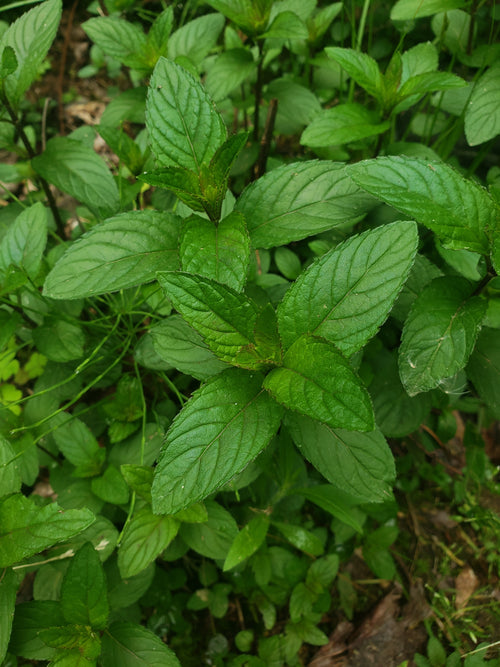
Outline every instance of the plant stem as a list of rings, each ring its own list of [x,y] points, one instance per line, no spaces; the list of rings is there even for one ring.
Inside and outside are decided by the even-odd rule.
[[[24,145],[30,159],[34,158],[36,154],[19,120],[6,95],[3,86],[0,92],[0,100],[5,107]],[[63,238],[65,237],[64,225],[48,182],[38,174],[37,176],[46,196],[56,224],[59,235]]]
[[[258,44],[259,53],[257,65],[257,78],[255,88],[255,98],[254,121],[253,139],[258,142],[259,136],[259,114],[261,101],[263,82],[263,51],[264,45],[262,39]]]
[[[260,144],[260,152],[256,163],[254,167],[253,180],[257,180],[259,178],[265,173],[268,156],[278,107],[278,100],[274,97],[270,102],[264,130]]]

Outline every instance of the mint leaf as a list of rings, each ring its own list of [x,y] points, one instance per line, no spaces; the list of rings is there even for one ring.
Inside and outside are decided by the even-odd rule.
[[[342,67],[353,80],[371,95],[377,99],[381,99],[384,90],[382,74],[377,63],[372,57],[367,54],[356,51],[353,49],[337,47],[327,47],[324,52]]]
[[[182,509],[214,492],[238,473],[267,445],[277,430],[282,416],[282,409],[272,401],[262,388],[262,375],[255,373],[250,373],[235,369],[231,369],[210,380],[195,393],[174,420],[167,434],[165,443],[156,469],[152,492],[153,498],[153,508],[156,513],[169,514]]]
[[[401,156],[389,156],[363,161],[347,167],[348,172],[356,183],[372,194],[398,210],[410,216],[436,233],[448,247],[456,249],[465,249],[486,254],[489,249],[488,232],[494,229],[497,213],[493,201],[485,190],[475,183],[464,178],[456,171],[447,165],[439,162],[431,163],[420,159]]]
[[[401,345],[399,351],[399,365],[401,379],[410,396],[437,387],[441,381],[454,375],[465,366],[473,349],[486,309],[486,302],[472,295],[472,286],[465,278],[447,276],[441,278],[437,278],[424,288],[414,303],[403,329]]]
[[[208,163],[218,148],[226,140],[226,130],[223,120],[198,80],[177,64],[160,57],[153,73],[147,99],[146,119],[152,150],[161,166],[173,165],[183,167],[199,173],[203,163]]]
[[[294,493],[300,495],[340,520],[347,525],[350,526],[359,533],[363,532],[362,527],[358,520],[359,515],[353,513],[352,508],[358,503],[356,499],[330,484],[321,484],[298,489],[294,488]]]
[[[216,44],[220,34],[224,26],[224,18],[219,14],[212,13],[194,19],[176,30],[171,36],[168,45],[168,58],[172,60],[187,58],[195,65],[199,65]]]
[[[312,333],[333,342],[345,355],[350,356],[364,345],[376,332],[386,318],[412,267],[417,247],[418,236],[415,222],[397,222],[371,230],[350,238],[315,261],[298,279],[287,292],[278,309],[279,329],[283,345],[286,349],[303,333]]]
[[[2,663],[6,655],[9,642],[14,614],[18,584],[17,578],[13,570],[9,569],[2,573],[0,581],[0,664]]]
[[[269,517],[264,514],[258,514],[246,524],[236,536],[226,557],[223,568],[224,571],[230,570],[254,554],[264,541],[269,527]]]
[[[479,335],[475,349],[470,358],[467,368],[467,373],[478,393],[490,408],[497,419],[500,417],[500,330],[484,327]]]
[[[184,271],[201,275],[227,285],[238,291],[242,289],[245,282],[248,268],[250,252],[250,241],[243,216],[237,212],[233,212],[226,217],[216,226],[205,219],[195,216],[187,219],[183,224],[179,247],[181,266]]]
[[[208,517],[204,523],[200,523],[182,524],[180,534],[184,542],[193,550],[202,555],[215,560],[224,560],[238,532],[238,528],[236,522],[231,514],[216,502],[212,500],[208,500],[205,504],[208,513]]]
[[[465,111],[465,132],[467,141],[471,147],[485,142],[500,134],[500,65],[498,64],[488,69],[475,83],[472,94]]]
[[[367,433],[361,433],[332,428],[304,416],[300,416],[290,412],[286,416],[286,424],[296,445],[307,460],[331,483],[362,502],[382,502],[390,497],[391,485],[396,475],[393,455],[382,433],[377,430]]]
[[[0,496],[5,496],[21,491],[21,481],[20,460],[16,457],[16,453],[12,446],[4,437],[0,435]]]
[[[60,425],[54,432],[53,436],[59,449],[64,455],[76,468],[73,474],[79,477],[89,477],[99,473],[106,456],[106,452],[104,448],[100,448],[98,443],[92,432],[86,425],[86,424],[77,418],[70,418],[67,422]]]
[[[259,248],[268,248],[287,244],[347,223],[356,223],[373,205],[373,200],[361,192],[346,173],[342,164],[326,161],[305,161],[279,167],[266,174],[245,189],[237,201],[235,209],[244,214],[253,246]]]
[[[206,88],[213,99],[217,102],[225,99],[230,93],[244,82],[256,69],[256,64],[249,50],[242,48],[236,48],[227,50],[220,54],[215,62],[208,72],[206,79]]]
[[[0,274],[5,272],[11,264],[23,268],[31,279],[35,278],[40,269],[47,238],[47,211],[41,203],[37,203],[21,212],[2,238],[0,245]]]
[[[133,286],[153,280],[157,271],[178,268],[177,238],[181,219],[173,214],[144,210],[124,213],[109,220],[103,225],[98,225],[71,245],[48,275],[44,287],[44,294],[52,298],[65,299],[72,299],[100,294]]]
[[[387,121],[381,122],[379,115],[358,103],[345,103],[329,109],[322,110],[307,127],[299,140],[302,145],[313,147],[322,147],[330,145],[338,145],[349,143],[380,134],[388,129],[391,124]]]
[[[392,8],[391,13],[391,21],[411,21],[420,18],[433,15],[442,12],[446,12],[464,6],[464,0],[398,0]]]
[[[127,66],[140,69],[145,67],[144,59],[139,56],[146,48],[146,38],[141,28],[129,21],[113,16],[107,17],[92,18],[82,24],[82,27],[93,43],[97,44],[105,53]]]
[[[0,39],[0,53],[4,52],[4,47],[12,47],[17,58],[18,66],[5,80],[5,92],[10,104],[16,107],[24,94],[31,85],[39,73],[39,69],[56,35],[61,16],[62,6],[61,0],[47,0],[24,14],[9,26]]]
[[[245,347],[253,343],[253,332],[258,313],[257,308],[246,296],[237,292],[226,286],[203,277],[182,272],[163,272],[156,275],[159,283],[174,306],[187,322],[199,332],[210,349],[223,361],[233,363],[238,352]]]
[[[181,667],[180,663],[174,653],[151,631],[139,625],[127,621],[113,623],[105,632],[102,637],[102,651],[100,659],[102,667],[115,667],[119,665],[123,667],[143,667],[147,665],[151,667]]]
[[[96,629],[102,629],[106,627],[109,612],[106,588],[106,582],[101,562],[97,552],[92,543],[88,542],[82,546],[71,560],[63,580],[61,590],[61,604],[64,617],[68,623],[89,626]]]
[[[86,205],[100,218],[106,218],[116,213],[120,207],[120,197],[116,183],[109,169],[101,157],[85,144],[66,137],[55,137],[47,142],[45,151],[34,158],[31,163],[36,172],[48,181]]]
[[[149,508],[144,508],[136,513],[125,529],[122,543],[118,552],[118,564],[122,578],[126,579],[136,575],[144,570],[167,547],[177,534],[180,524],[174,517],[162,517],[154,515]]]
[[[160,358],[178,370],[200,380],[204,380],[228,368],[227,364],[217,358],[204,342],[200,335],[184,320],[178,314],[167,318],[150,329],[154,349]]]
[[[272,370],[266,377],[263,385],[277,401],[286,407],[336,428],[342,428],[352,430],[369,431],[374,428],[374,417],[370,399],[368,393],[346,359],[342,355],[333,344],[322,338],[308,335],[303,335],[288,349],[283,358],[283,366]]]
[[[0,503],[0,567],[7,567],[25,558],[35,554],[54,544],[70,538],[91,525],[95,519],[93,513],[87,509],[62,511],[56,502],[42,507],[37,506],[32,500],[17,493],[4,499]]]
[[[24,602],[16,606],[9,649],[12,653],[28,659],[41,660],[49,660],[55,655],[55,649],[46,645],[40,637],[41,632],[52,627],[64,626],[65,622],[60,602],[50,600]]]
[[[324,546],[322,541],[313,533],[300,526],[278,521],[273,521],[272,525],[278,529],[288,542],[305,553],[315,556],[321,556],[324,552]]]

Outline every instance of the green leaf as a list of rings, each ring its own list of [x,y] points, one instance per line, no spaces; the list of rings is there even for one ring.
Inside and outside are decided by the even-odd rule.
[[[142,571],[162,553],[176,536],[180,525],[179,521],[172,517],[163,517],[153,514],[149,508],[143,508],[135,514],[125,528],[122,542],[118,554],[118,565],[123,579],[136,575]]]
[[[149,588],[152,582],[157,567],[153,564],[134,577],[122,579],[118,568],[117,559],[114,557],[106,561],[104,568],[106,576],[109,605],[112,610],[121,609],[128,607],[139,600],[142,596]]]
[[[152,48],[156,60],[161,56],[165,55],[173,25],[174,17],[173,7],[169,6],[164,11],[157,15],[148,33],[147,38],[148,47]]]
[[[323,554],[324,550],[323,542],[313,533],[305,529],[301,526],[291,524],[277,521],[272,521],[272,525],[278,529],[281,533],[291,544],[305,553],[315,556],[319,556]]]
[[[45,151],[33,159],[31,163],[36,172],[48,181],[86,205],[100,218],[106,218],[116,213],[120,207],[120,198],[117,186],[110,171],[100,156],[95,153],[93,149],[82,143],[65,137],[55,137],[47,142]]]
[[[118,505],[122,505],[128,502],[129,496],[129,490],[126,482],[118,470],[114,466],[110,465],[106,469],[101,477],[95,478],[91,481],[91,489],[94,494],[106,502]]]
[[[14,50],[18,65],[15,71],[10,74],[5,81],[5,92],[10,104],[16,107],[24,94],[39,74],[39,70],[56,35],[61,16],[62,6],[61,0],[46,0],[44,2],[24,14],[9,26],[0,39],[0,53],[4,52],[5,47],[10,47]]]
[[[141,150],[136,142],[124,131],[123,127],[118,128],[107,125],[101,125],[96,128],[101,136],[112,150],[134,175],[137,175],[142,169],[145,161]]]
[[[139,625],[128,622],[118,622],[111,625],[102,636],[102,651],[100,660],[102,667],[144,667],[182,667],[174,653],[151,631]]]
[[[147,65],[140,54],[145,51],[146,43],[146,38],[141,28],[129,21],[113,16],[92,18],[83,23],[82,27],[93,43],[97,44],[106,54],[127,66],[139,69],[143,68],[148,69]]]
[[[154,348],[160,358],[181,372],[190,375],[203,381],[229,367],[212,353],[199,334],[184,320],[178,314],[165,319],[150,330]]]
[[[464,0],[398,0],[391,9],[391,21],[409,21],[447,11],[464,6]]]
[[[467,374],[480,396],[491,409],[496,417],[500,419],[500,330],[484,327],[479,335],[475,349],[471,356],[467,368]]]
[[[81,358],[84,352],[85,338],[83,330],[77,325],[65,320],[49,317],[44,319],[44,324],[38,327],[33,330],[33,340],[39,352],[50,360],[62,363]]]
[[[226,510],[214,501],[207,501],[205,505],[208,512],[208,520],[204,523],[199,523],[183,524],[180,533],[182,538],[190,548],[202,555],[215,560],[224,560],[238,532],[237,525],[232,515]]]
[[[373,205],[373,199],[363,195],[346,173],[342,164],[325,161],[307,161],[279,167],[268,173],[246,188],[238,199],[235,208],[245,216],[253,247],[263,248],[284,245],[333,228],[340,225],[357,222]]]
[[[391,493],[391,485],[396,475],[393,455],[382,433],[377,430],[367,433],[361,433],[332,428],[306,417],[288,413],[285,422],[295,443],[302,453],[329,482],[362,502],[381,502],[388,499]]]
[[[19,460],[16,456],[16,452],[8,441],[0,435],[0,496],[6,496],[20,491],[22,482],[20,469]]]
[[[465,366],[473,349],[486,309],[486,302],[475,296],[470,296],[473,290],[471,284],[465,278],[450,276],[435,279],[423,289],[413,306],[404,326],[399,354],[399,365],[401,379],[410,396],[439,386],[441,381],[454,375]]]
[[[467,141],[471,147],[488,141],[500,133],[500,65],[497,64],[488,69],[475,83],[472,94],[465,111],[465,132]]]
[[[287,40],[292,39],[307,39],[309,35],[306,24],[293,11],[281,11],[274,19],[266,31],[261,36],[262,38],[275,39],[283,39]]]
[[[204,219],[197,216],[193,216],[185,221],[183,225],[179,245],[179,251],[182,269],[187,272],[197,274],[224,284],[238,291],[243,288],[246,278],[248,268],[250,252],[250,241],[243,216],[236,211],[228,215],[216,226]]]
[[[14,655],[18,655],[28,659],[43,660],[49,660],[55,655],[55,649],[46,645],[40,637],[41,632],[46,629],[64,625],[65,621],[59,601],[34,601],[22,603],[16,606],[9,649]]]
[[[14,49],[10,46],[5,46],[1,52],[0,69],[0,79],[4,79],[11,74],[15,72],[18,66],[18,61]]]
[[[412,267],[417,247],[418,235],[415,223],[408,221],[394,223],[371,230],[350,238],[318,259],[305,271],[288,291],[278,309],[278,321],[281,338],[285,350],[303,333],[311,333],[322,337],[333,343],[348,357],[358,350],[374,335],[385,320]]]
[[[86,634],[84,629],[80,634],[75,634],[73,638],[74,644],[80,640],[86,642],[84,646],[80,645],[78,649],[64,649],[58,650],[49,664],[49,667],[96,667],[96,661],[88,658],[81,654],[82,649],[91,650],[93,654],[100,652],[100,641],[97,636]],[[50,629],[41,633],[44,637],[52,630]],[[65,630],[71,626],[65,626]]]
[[[47,212],[42,203],[31,206],[18,215],[13,224],[9,227],[0,244],[0,274],[6,272],[10,264],[23,268],[31,279],[35,279],[39,271],[47,239]]]
[[[96,439],[89,428],[82,421],[77,418],[72,418],[59,426],[54,432],[53,436],[59,449],[70,462],[76,466],[75,475],[81,477],[87,477],[99,474],[101,467],[104,462],[106,455],[106,449],[100,448]]]
[[[150,504],[152,503],[151,492],[154,471],[152,466],[129,464],[124,464],[120,466],[121,473],[129,487]]]
[[[453,74],[445,72],[424,72],[409,78],[399,89],[397,93],[398,100],[401,100],[412,95],[417,95],[421,96],[431,92],[465,87],[467,84],[465,80]]]
[[[275,128],[276,134],[287,134],[291,135],[300,133],[304,126],[310,123],[322,109],[321,105],[317,97],[310,89],[295,82],[288,78],[282,78],[271,81],[266,87],[264,97],[269,101],[276,97],[278,104],[278,108],[276,117]]]
[[[212,99],[216,102],[223,100],[234,90],[242,84],[256,69],[256,64],[249,49],[239,48],[235,49],[231,49],[220,54],[215,62],[209,70],[205,82],[206,88]]]
[[[346,524],[361,534],[363,532],[361,524],[357,521],[357,516],[352,513],[351,508],[358,502],[350,496],[337,489],[331,485],[316,485],[305,488],[294,488],[294,493],[302,496],[326,511]]]
[[[269,527],[269,517],[264,514],[258,514],[244,526],[235,538],[227,555],[224,563],[223,570],[227,571],[238,565],[251,556],[256,552],[264,541]]]
[[[206,200],[201,191],[199,177],[195,172],[183,167],[174,167],[170,166],[161,168],[154,171],[144,173],[137,178],[153,186],[167,189],[173,192],[182,201],[193,210],[198,211],[205,211]]]
[[[235,363],[237,352],[253,344],[253,334],[258,312],[257,307],[245,296],[226,286],[203,277],[182,272],[163,272],[157,274],[157,279],[174,306],[190,325],[198,331],[210,349],[223,361]],[[260,366],[258,357],[253,364],[255,368]]]
[[[382,76],[377,63],[372,57],[365,53],[359,52],[353,49],[337,47],[327,47],[324,52],[342,67],[353,80],[371,95],[377,99],[382,97],[384,89]]]
[[[109,610],[106,589],[106,582],[101,562],[96,550],[91,543],[87,542],[82,546],[71,560],[62,583],[61,594],[61,605],[63,614],[67,622],[73,624],[88,625],[96,629],[105,629],[107,622]]]
[[[241,133],[230,135],[226,141],[218,148],[211,160],[208,170],[208,174],[211,179],[213,184],[218,185],[224,185],[223,194],[225,197],[225,190],[227,186],[227,180],[230,170],[238,155],[244,147],[248,139],[248,132],[241,132]]]
[[[2,664],[7,652],[7,648],[9,643],[14,615],[18,582],[17,578],[13,570],[9,569],[2,573],[0,580],[0,664]]]
[[[235,369],[229,370],[211,379],[195,393],[174,420],[167,434],[165,443],[156,469],[152,492],[154,512],[168,514],[182,509],[214,492],[238,473],[265,448],[278,429],[283,410],[273,402],[262,389],[262,375],[255,373],[250,373]]]
[[[175,31],[171,36],[168,45],[168,56],[171,60],[187,58],[194,64],[198,66],[215,45],[224,26],[224,20],[221,15],[212,13],[197,18],[187,23]]]
[[[223,120],[199,81],[180,66],[161,57],[156,66],[152,76],[147,101],[146,121],[152,150],[161,166],[173,165],[183,167],[199,173],[202,163],[208,163],[217,149],[226,140],[226,130]]]
[[[0,567],[6,567],[35,554],[82,531],[93,523],[95,518],[92,512],[87,509],[62,511],[56,502],[42,507],[37,506],[32,500],[21,495],[17,494],[3,499],[0,504]]]
[[[302,134],[299,142],[303,145],[313,147],[322,147],[330,145],[338,145],[349,143],[380,134],[386,131],[390,125],[389,121],[381,122],[378,114],[357,103],[346,103],[320,112]]]
[[[173,214],[146,210],[123,213],[94,228],[70,246],[49,274],[44,285],[44,295],[52,298],[72,299],[104,293],[138,285],[152,280],[158,270],[170,270],[178,267],[177,242],[181,219]]]
[[[279,403],[303,415],[309,416],[333,427],[352,430],[371,431],[374,427],[374,417],[370,398],[367,391],[347,361],[333,344],[322,338],[308,335],[299,337],[283,356],[283,366],[272,370],[265,378],[263,386]]]
[[[369,192],[398,210],[410,216],[436,233],[443,241],[447,247],[458,249],[462,248],[486,254],[489,248],[487,233],[495,228],[497,213],[493,201],[485,190],[475,183],[462,177],[458,172],[443,163],[429,163],[423,160],[401,156],[389,156],[364,161],[348,166],[347,170],[355,182]]]

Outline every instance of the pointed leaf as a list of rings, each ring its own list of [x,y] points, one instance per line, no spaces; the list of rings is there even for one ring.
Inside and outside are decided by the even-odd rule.
[[[226,217],[216,226],[201,217],[193,216],[184,222],[182,230],[179,248],[182,269],[187,272],[198,274],[227,285],[240,292],[245,282],[248,268],[250,252],[250,241],[243,216],[237,212],[233,212]]]
[[[104,293],[138,285],[152,280],[158,270],[165,270],[177,268],[178,264],[177,244],[180,218],[172,214],[147,210],[124,213],[111,219],[102,225],[98,225],[71,245],[49,274],[44,285],[44,294],[52,298],[72,299]]]
[[[0,496],[6,496],[21,491],[21,480],[20,459],[16,456],[16,452],[8,441],[0,435]]]
[[[223,570],[227,571],[238,565],[255,553],[264,541],[269,527],[269,517],[264,514],[258,514],[245,525],[235,538],[227,555],[224,563]]]
[[[418,236],[415,223],[409,221],[394,223],[371,230],[350,238],[318,259],[305,271],[288,291],[278,309],[279,330],[285,349],[304,333],[312,333],[333,342],[343,353],[349,356],[362,347],[376,332],[386,318],[411,269],[417,248]]]
[[[172,651],[164,644],[162,640],[151,631],[139,625],[127,621],[114,623],[109,628],[102,636],[102,650],[100,661],[102,667],[144,667],[181,667],[180,662]]]
[[[6,271],[10,264],[23,268],[30,278],[34,279],[39,271],[47,239],[47,211],[41,203],[37,203],[21,212],[2,238],[0,245],[0,274]]]
[[[474,146],[483,143],[500,134],[500,64],[497,64],[486,71],[476,82],[465,112],[465,132],[468,144]]]
[[[153,514],[149,508],[144,508],[135,514],[131,521],[127,524],[118,554],[118,565],[123,579],[131,577],[141,572],[160,555],[163,550],[170,544],[177,534],[180,524],[174,517],[163,517]]]
[[[11,638],[9,649],[12,653],[28,659],[41,660],[50,660],[55,654],[55,649],[47,646],[40,637],[41,632],[52,627],[62,626],[65,622],[62,612],[60,602],[49,600],[25,602],[16,606]]]
[[[60,20],[62,8],[62,0],[47,0],[24,14],[9,26],[0,39],[0,54],[6,46],[13,48],[19,66],[5,79],[5,92],[10,104],[16,107],[24,94],[39,74],[39,70],[56,35]]]
[[[9,569],[2,573],[0,580],[0,664],[3,664],[9,642],[14,614],[18,584],[17,578],[13,570]]]
[[[150,331],[153,341],[153,346],[160,358],[181,372],[191,375],[197,379],[204,380],[228,368],[227,364],[217,358],[204,342],[200,335],[184,320],[179,315],[172,315],[153,327]]]
[[[445,72],[426,72],[411,77],[400,87],[397,93],[398,99],[403,99],[412,95],[424,95],[431,92],[451,89],[462,88],[467,85],[465,80],[453,74]]]
[[[272,525],[278,529],[282,534],[291,544],[305,553],[315,556],[321,556],[324,552],[323,542],[313,533],[300,526],[278,521],[273,521]]]
[[[322,147],[330,145],[338,145],[349,143],[380,134],[388,129],[390,125],[389,121],[381,122],[378,114],[357,103],[346,103],[320,112],[302,134],[300,141],[302,145],[313,147]]]
[[[309,35],[306,24],[292,11],[281,11],[274,19],[268,29],[261,36],[262,38],[277,39],[298,39],[300,40],[308,38]]]
[[[489,247],[487,233],[494,228],[497,214],[493,201],[485,190],[475,183],[462,177],[459,173],[444,163],[436,162],[432,164],[420,159],[400,156],[389,156],[364,161],[349,166],[347,170],[355,182],[369,192],[398,210],[410,216],[436,233],[443,241],[447,247],[458,249],[462,248],[486,254]]]
[[[93,545],[89,541],[82,546],[71,560],[63,580],[61,590],[61,604],[64,617],[68,623],[84,625],[88,625],[96,629],[102,629],[106,627],[109,612],[104,571],[98,554]]]
[[[175,419],[167,434],[166,441],[157,466],[153,486],[153,510],[159,513],[173,513],[211,494],[242,470],[269,442],[277,430],[282,416],[282,409],[272,401],[262,388],[262,375],[255,373],[250,373],[235,369],[231,369],[210,380],[196,392]]]
[[[206,200],[201,191],[198,174],[188,169],[181,167],[170,167],[165,167],[141,174],[138,179],[156,187],[164,188],[171,191],[193,210],[198,211],[205,211]]]
[[[59,449],[70,462],[77,467],[79,473],[78,476],[86,477],[98,474],[104,461],[106,454],[104,449],[100,448],[98,443],[92,432],[86,425],[86,424],[77,418],[71,418],[54,431],[54,438]]]
[[[46,150],[32,160],[32,165],[36,172],[48,181],[86,205],[99,217],[106,218],[116,213],[120,207],[120,199],[117,186],[108,168],[100,156],[95,153],[93,149],[82,143],[65,137],[55,137],[47,142]]]
[[[147,101],[146,121],[152,149],[160,166],[174,165],[187,168],[198,173],[203,162],[208,163],[218,148],[226,140],[226,130],[223,120],[199,81],[180,66],[161,57],[156,66],[152,76]]]
[[[377,63],[372,57],[365,53],[358,52],[353,49],[337,47],[327,47],[325,50],[326,54],[341,66],[354,81],[375,98],[379,99],[383,93],[383,83],[382,76]]]
[[[373,200],[362,194],[358,188],[346,174],[342,164],[325,161],[305,161],[276,168],[246,188],[237,200],[236,209],[245,216],[253,247],[262,248],[284,245],[291,241],[296,241],[343,224],[357,222],[373,205]]]
[[[202,62],[215,45],[224,26],[224,20],[222,15],[212,13],[194,19],[176,30],[171,36],[168,45],[168,57],[172,60],[184,58],[188,58],[193,64],[197,65]]]
[[[383,435],[377,430],[367,433],[361,433],[332,428],[304,416],[300,416],[290,412],[286,417],[286,424],[295,443],[303,454],[330,483],[363,502],[382,502],[390,497],[391,483],[395,478],[395,467],[393,455]]]
[[[357,504],[357,500],[349,495],[336,488],[332,485],[316,485],[305,488],[294,488],[294,493],[300,495],[340,520],[358,532],[362,534],[362,527],[358,520],[359,516],[352,512],[352,507]]]
[[[220,54],[215,62],[208,72],[205,83],[208,92],[216,102],[223,100],[234,90],[242,84],[252,73],[256,71],[256,64],[249,49],[239,48],[235,49],[231,49]]]
[[[305,335],[296,340],[283,357],[283,366],[272,370],[266,377],[263,385],[279,403],[290,409],[334,427],[352,430],[369,431],[374,428],[374,419],[372,405],[367,391],[347,361],[331,342],[314,336]]]
[[[500,418],[500,330],[486,327],[482,329],[478,338],[476,346],[467,366],[467,374],[480,396],[490,408],[497,419]]]
[[[146,67],[146,63],[141,59],[139,54],[146,48],[146,38],[142,29],[137,25],[124,19],[114,16],[92,18],[82,24],[82,27],[93,43],[100,47],[105,54],[132,68]]]
[[[39,552],[54,544],[72,537],[92,524],[95,518],[92,512],[87,509],[62,511],[56,502],[41,508],[31,500],[19,494],[7,497],[0,502],[0,567],[7,567],[23,559]]]
[[[391,21],[409,21],[447,11],[464,6],[464,0],[398,0],[391,9]]]
[[[399,354],[399,364],[401,379],[410,396],[437,387],[441,381],[454,375],[465,366],[473,349],[486,309],[486,302],[472,295],[472,285],[464,278],[449,276],[435,279],[423,289],[413,306],[404,326]]]
[[[188,323],[198,331],[210,349],[223,361],[233,363],[239,350],[253,343],[253,332],[258,313],[257,308],[246,296],[208,278],[181,272],[162,272],[157,275],[158,281],[175,307]]]
[[[204,523],[198,523],[182,524],[180,534],[184,542],[192,549],[198,553],[214,560],[224,560],[238,532],[238,528],[235,520],[231,514],[216,502],[212,500],[208,500],[205,504],[208,515]]]

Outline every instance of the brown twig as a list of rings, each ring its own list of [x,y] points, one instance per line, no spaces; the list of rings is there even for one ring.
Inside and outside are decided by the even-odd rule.
[[[274,128],[278,105],[278,100],[274,98],[270,101],[267,115],[265,128],[261,139],[259,156],[254,167],[252,180],[256,180],[262,176],[265,172]]]
[[[65,135],[63,96],[63,90],[64,76],[66,65],[67,55],[70,38],[70,36],[76,10],[79,0],[75,0],[68,15],[68,20],[64,36],[63,46],[61,51],[59,71],[57,81],[58,117],[59,115],[59,131],[61,135]]]

